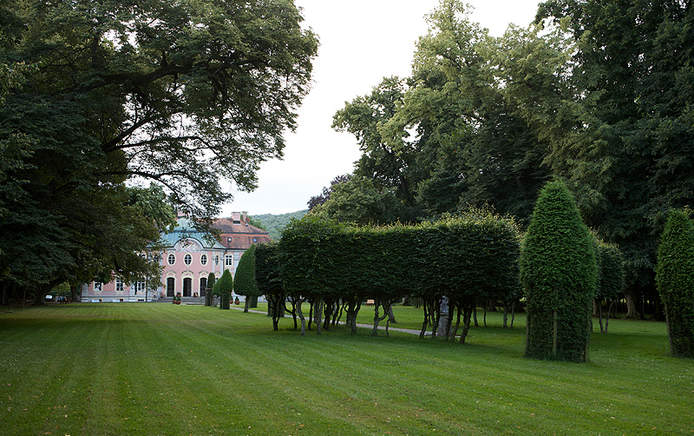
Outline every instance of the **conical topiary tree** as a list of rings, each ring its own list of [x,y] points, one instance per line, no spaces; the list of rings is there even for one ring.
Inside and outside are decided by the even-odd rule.
[[[591,315],[591,305],[596,292],[598,273],[593,238],[581,218],[573,197],[563,182],[555,181],[546,184],[540,193],[533,212],[528,230],[523,242],[520,263],[521,281],[527,301],[527,331],[526,356],[535,358],[565,360],[581,362],[587,360]]]
[[[220,309],[227,310],[230,308],[230,301],[231,293],[233,289],[233,279],[229,270],[225,270],[220,279],[215,283],[216,291],[216,295],[220,295]]]
[[[244,312],[248,312],[249,303],[252,298],[256,298],[260,293],[256,282],[255,271],[255,254],[256,246],[251,244],[251,247],[244,252],[239,261],[236,271],[234,283],[234,290],[236,294],[243,295],[247,298],[245,298]]]
[[[658,248],[656,272],[656,285],[664,305],[672,354],[681,357],[694,357],[694,227],[688,210],[671,210]]]
[[[213,297],[213,289],[216,279],[214,273],[210,272],[208,275],[206,286],[205,304],[206,306],[210,306],[212,305]]]

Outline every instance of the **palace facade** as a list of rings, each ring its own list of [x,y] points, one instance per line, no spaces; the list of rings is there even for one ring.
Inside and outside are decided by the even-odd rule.
[[[173,298],[178,292],[183,297],[193,300],[205,297],[208,274],[213,273],[218,279],[226,269],[234,275],[241,255],[253,244],[268,243],[270,239],[268,232],[251,225],[247,212],[234,212],[231,217],[216,219],[213,225],[221,236],[217,240],[209,234],[195,230],[189,219],[180,216],[173,231],[160,235],[166,247],[159,255],[162,268],[161,282],[152,284],[142,281],[134,283],[125,283],[117,278],[108,283],[93,282],[83,285],[81,302],[142,302]]]

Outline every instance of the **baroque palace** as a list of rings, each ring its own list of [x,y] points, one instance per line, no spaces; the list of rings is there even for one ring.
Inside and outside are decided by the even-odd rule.
[[[246,212],[234,212],[230,218],[216,219],[213,225],[220,233],[219,240],[210,235],[195,230],[187,218],[180,216],[173,231],[160,235],[166,246],[160,256],[160,263],[162,267],[162,275],[159,283],[151,284],[145,282],[125,283],[117,278],[108,283],[93,282],[83,285],[81,298],[82,302],[141,302],[172,298],[179,292],[183,298],[194,300],[204,298],[209,273],[214,273],[217,278],[221,277],[224,270],[230,270],[233,277],[241,255],[253,244],[266,243],[271,240],[267,232],[252,225]]]

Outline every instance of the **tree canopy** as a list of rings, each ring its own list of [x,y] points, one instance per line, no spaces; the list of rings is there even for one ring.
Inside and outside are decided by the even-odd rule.
[[[197,218],[201,226],[218,213],[220,204],[231,196],[221,188],[221,179],[231,180],[239,189],[250,190],[256,186],[256,171],[261,161],[282,156],[284,132],[296,127],[296,109],[307,92],[318,38],[302,24],[303,18],[292,1],[272,0],[171,2],[163,0],[125,1],[26,2],[11,0],[0,6],[0,214],[0,232],[4,235],[0,255],[0,286],[4,291],[66,281],[91,281],[95,274],[111,270],[128,277],[143,273],[146,267],[134,258],[171,222],[174,207]]]

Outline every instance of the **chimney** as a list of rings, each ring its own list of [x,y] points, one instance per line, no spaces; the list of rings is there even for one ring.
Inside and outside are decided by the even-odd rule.
[[[241,220],[247,227],[249,224],[249,219],[247,211],[242,211],[241,214]]]

